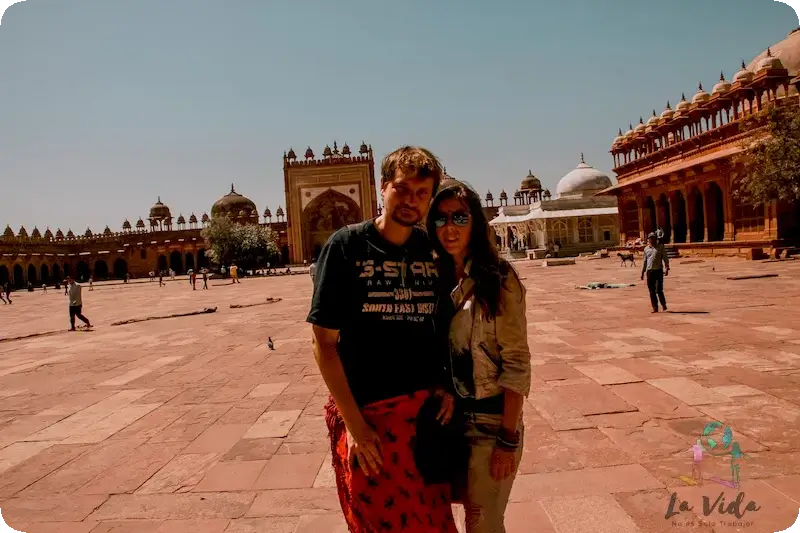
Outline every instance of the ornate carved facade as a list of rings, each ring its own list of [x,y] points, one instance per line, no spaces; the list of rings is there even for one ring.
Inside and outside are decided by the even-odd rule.
[[[358,155],[353,154],[346,143],[340,151],[335,141],[333,147],[325,146],[322,159],[316,159],[310,146],[306,151],[303,160],[298,160],[293,148],[284,154],[283,163],[287,211],[289,258],[292,263],[301,263],[315,258],[331,234],[341,227],[377,216],[378,211],[372,147],[362,143]]]
[[[655,113],[646,123],[640,118],[639,125],[614,139],[611,151],[619,183],[602,192],[617,197],[621,222],[620,245],[645,238],[648,233],[662,227],[669,241],[683,251],[718,254],[743,255],[754,248],[769,249],[780,248],[798,237],[800,218],[797,205],[774,202],[760,206],[744,204],[735,198],[733,191],[736,176],[743,168],[736,161],[749,140],[763,134],[761,130],[742,131],[741,124],[743,120],[771,106],[798,105],[795,87],[799,79],[791,79],[800,67],[800,34],[796,30],[784,41],[766,51],[736,74],[731,83],[722,76],[709,95],[701,85],[689,103],[684,96],[674,110],[669,104],[659,116]]]

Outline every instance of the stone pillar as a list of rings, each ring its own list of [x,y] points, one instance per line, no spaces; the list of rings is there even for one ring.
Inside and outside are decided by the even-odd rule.
[[[707,198],[707,187],[704,185],[700,190],[700,194],[702,195],[703,215],[704,219],[703,240],[702,242],[709,242],[709,233],[708,229],[709,223],[709,215],[710,207]]]
[[[567,227],[569,233],[570,229],[570,224],[572,221],[572,240],[573,244],[579,244],[580,242],[578,226],[578,218],[576,217],[571,219],[566,219]]]
[[[689,243],[693,242],[691,231],[692,227],[693,217],[693,213],[689,206],[691,206],[687,187],[683,187],[681,190],[684,200],[684,211],[686,219],[685,221],[686,229],[686,242]]]
[[[777,200],[771,200],[766,206],[766,219],[765,230],[767,230],[769,240],[770,239],[778,239],[778,204]]]
[[[600,241],[599,236],[599,217],[597,216],[593,216],[591,220],[592,220],[593,239],[593,243],[597,244]]]
[[[640,239],[644,242],[645,237],[644,228],[644,217],[643,206],[644,202],[641,197],[637,197],[636,201],[638,210],[638,222]]]
[[[672,194],[667,195],[667,209],[669,210],[671,227],[670,228],[670,237],[669,241],[671,245],[675,243],[676,223],[676,215],[674,207],[674,202]]]
[[[735,241],[735,234],[734,213],[732,185],[732,176],[728,175],[723,177],[722,195],[723,195],[724,230],[723,241]]]

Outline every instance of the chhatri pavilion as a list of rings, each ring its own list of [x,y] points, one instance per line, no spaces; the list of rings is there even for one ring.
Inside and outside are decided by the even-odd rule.
[[[597,196],[597,193],[612,186],[612,180],[602,172],[587,164],[581,154],[581,163],[558,181],[555,199],[548,189],[542,190],[541,181],[530,172],[521,182],[519,190],[513,195],[513,204],[509,205],[506,191],[500,193],[500,206],[496,216],[489,222],[498,236],[500,248],[505,254],[517,257],[544,257],[548,249],[558,244],[560,256],[573,256],[615,246],[619,239],[619,228],[617,203],[614,198]],[[487,207],[492,207],[494,200],[490,191],[486,198]]]

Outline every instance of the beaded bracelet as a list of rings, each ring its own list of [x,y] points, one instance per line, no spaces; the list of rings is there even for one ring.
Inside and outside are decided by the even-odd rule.
[[[507,432],[507,434],[501,434],[496,437],[496,445],[497,447],[506,451],[516,451],[521,445],[520,435],[518,431],[514,435],[515,438],[513,440],[506,437],[511,436],[511,432]]]

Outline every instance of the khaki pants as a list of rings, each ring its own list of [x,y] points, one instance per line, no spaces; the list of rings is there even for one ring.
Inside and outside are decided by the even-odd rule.
[[[489,415],[477,414],[471,415],[467,427],[467,436],[470,442],[471,452],[466,485],[466,491],[463,495],[467,533],[505,533],[504,515],[512,487],[522,455],[523,449],[522,444],[516,453],[516,463],[514,473],[502,481],[495,481],[491,475],[491,458],[496,442],[495,437],[502,423],[502,415]]]

